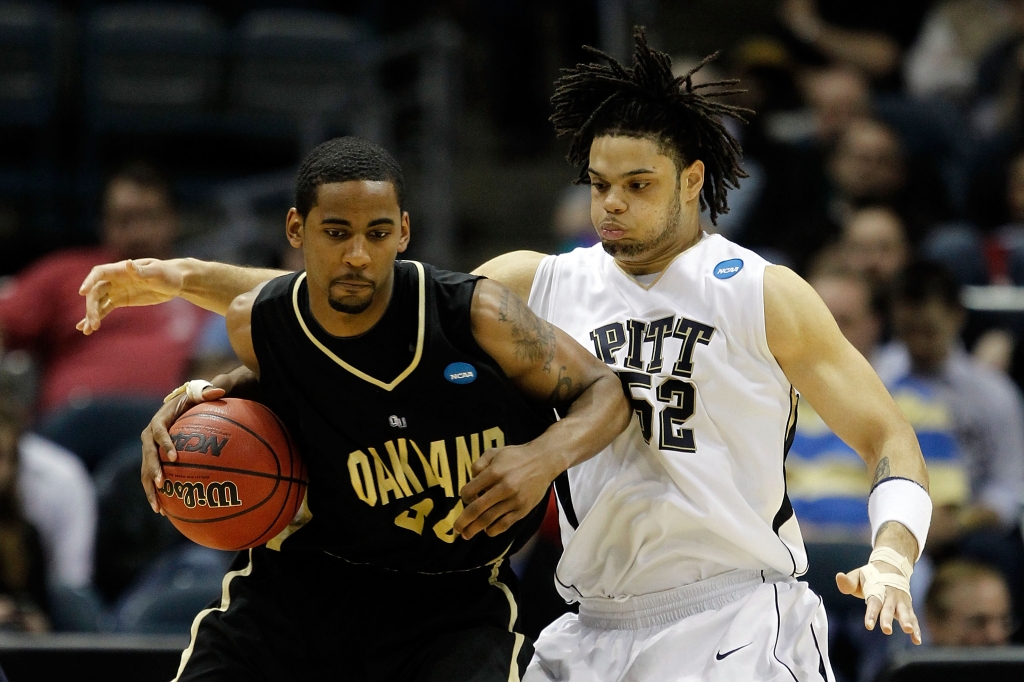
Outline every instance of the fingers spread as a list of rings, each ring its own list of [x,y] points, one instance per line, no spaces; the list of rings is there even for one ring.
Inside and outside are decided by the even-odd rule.
[[[881,609],[879,618],[882,631],[887,635],[892,634],[893,630],[892,623],[896,605],[896,599],[895,594],[897,591],[893,588],[887,587],[885,601]]]
[[[901,598],[896,607],[896,616],[904,632],[911,635],[913,643],[919,645],[922,643],[922,639],[919,622],[911,604],[905,599]]]
[[[864,620],[866,629],[873,630],[879,614],[883,606],[881,600],[874,596],[872,596],[867,599],[866,605],[865,620]]]

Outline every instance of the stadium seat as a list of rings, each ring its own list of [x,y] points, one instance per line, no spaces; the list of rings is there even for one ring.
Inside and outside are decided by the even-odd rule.
[[[230,85],[230,103],[235,123],[244,132],[270,133],[276,130],[285,135],[295,136],[303,153],[331,135],[344,132],[379,140],[380,118],[375,69],[378,49],[363,26],[333,14],[293,9],[255,10],[244,17],[235,31],[232,50],[232,81]]]
[[[141,448],[139,436],[161,404],[160,399],[140,398],[100,398],[78,405],[71,405],[46,416],[34,430],[41,435],[77,454],[90,470],[95,470],[100,460],[128,443],[135,447],[137,462]]]

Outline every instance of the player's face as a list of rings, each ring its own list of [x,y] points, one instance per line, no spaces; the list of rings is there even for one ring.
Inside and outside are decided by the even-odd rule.
[[[605,250],[629,271],[638,274],[659,271],[673,257],[693,244],[700,237],[698,196],[703,183],[703,163],[698,161],[679,171],[672,158],[661,152],[658,145],[650,139],[615,136],[599,136],[593,141],[590,152],[589,169],[591,185],[591,218]]]
[[[398,253],[405,251],[409,238],[409,216],[399,208],[393,184],[385,181],[348,181],[320,185],[317,202],[303,221],[293,208],[288,217],[288,236],[293,246],[303,248],[307,279],[311,297],[324,297],[331,308],[341,313],[360,314],[373,307],[383,311],[390,297],[394,262]]]

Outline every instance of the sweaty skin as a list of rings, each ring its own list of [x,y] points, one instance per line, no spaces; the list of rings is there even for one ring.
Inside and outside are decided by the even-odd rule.
[[[772,265],[765,270],[764,291],[765,319],[769,348],[792,384],[822,417],[826,424],[861,456],[871,472],[909,478],[928,488],[927,472],[915,434],[868,363],[843,336],[824,303],[808,284],[787,268]],[[619,266],[633,275],[658,272],[701,238],[699,198],[704,179],[704,164],[697,160],[680,170],[653,140],[605,135],[593,140],[590,157],[592,219],[606,249],[615,254]],[[96,267],[82,287],[87,300],[87,317],[79,325],[86,333],[97,328],[102,317],[129,300],[141,300],[151,288],[174,293],[209,309],[224,312],[233,297],[268,279],[267,272],[193,261],[169,261],[152,264],[152,286],[130,273],[126,262]],[[527,300],[542,253],[518,250],[490,260],[473,271],[499,283],[523,300]],[[922,643],[918,619],[907,594],[887,586],[884,603],[870,597],[866,605],[865,626],[872,630],[879,621],[883,632],[890,635],[894,617],[916,645]],[[901,523],[884,524],[876,539],[875,547],[891,547],[913,563],[918,550],[914,536]],[[860,568],[836,576],[840,591],[863,599]],[[893,573],[897,569],[884,562],[874,562],[880,572]]]

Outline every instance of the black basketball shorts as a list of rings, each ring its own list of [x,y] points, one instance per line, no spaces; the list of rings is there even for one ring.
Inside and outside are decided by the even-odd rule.
[[[506,682],[519,679],[533,655],[533,643],[517,630],[516,578],[507,565],[436,575],[402,573],[351,564],[321,552],[278,552],[261,547],[240,554],[225,579],[222,598],[197,616],[175,682],[271,682],[326,680],[342,682]]]

